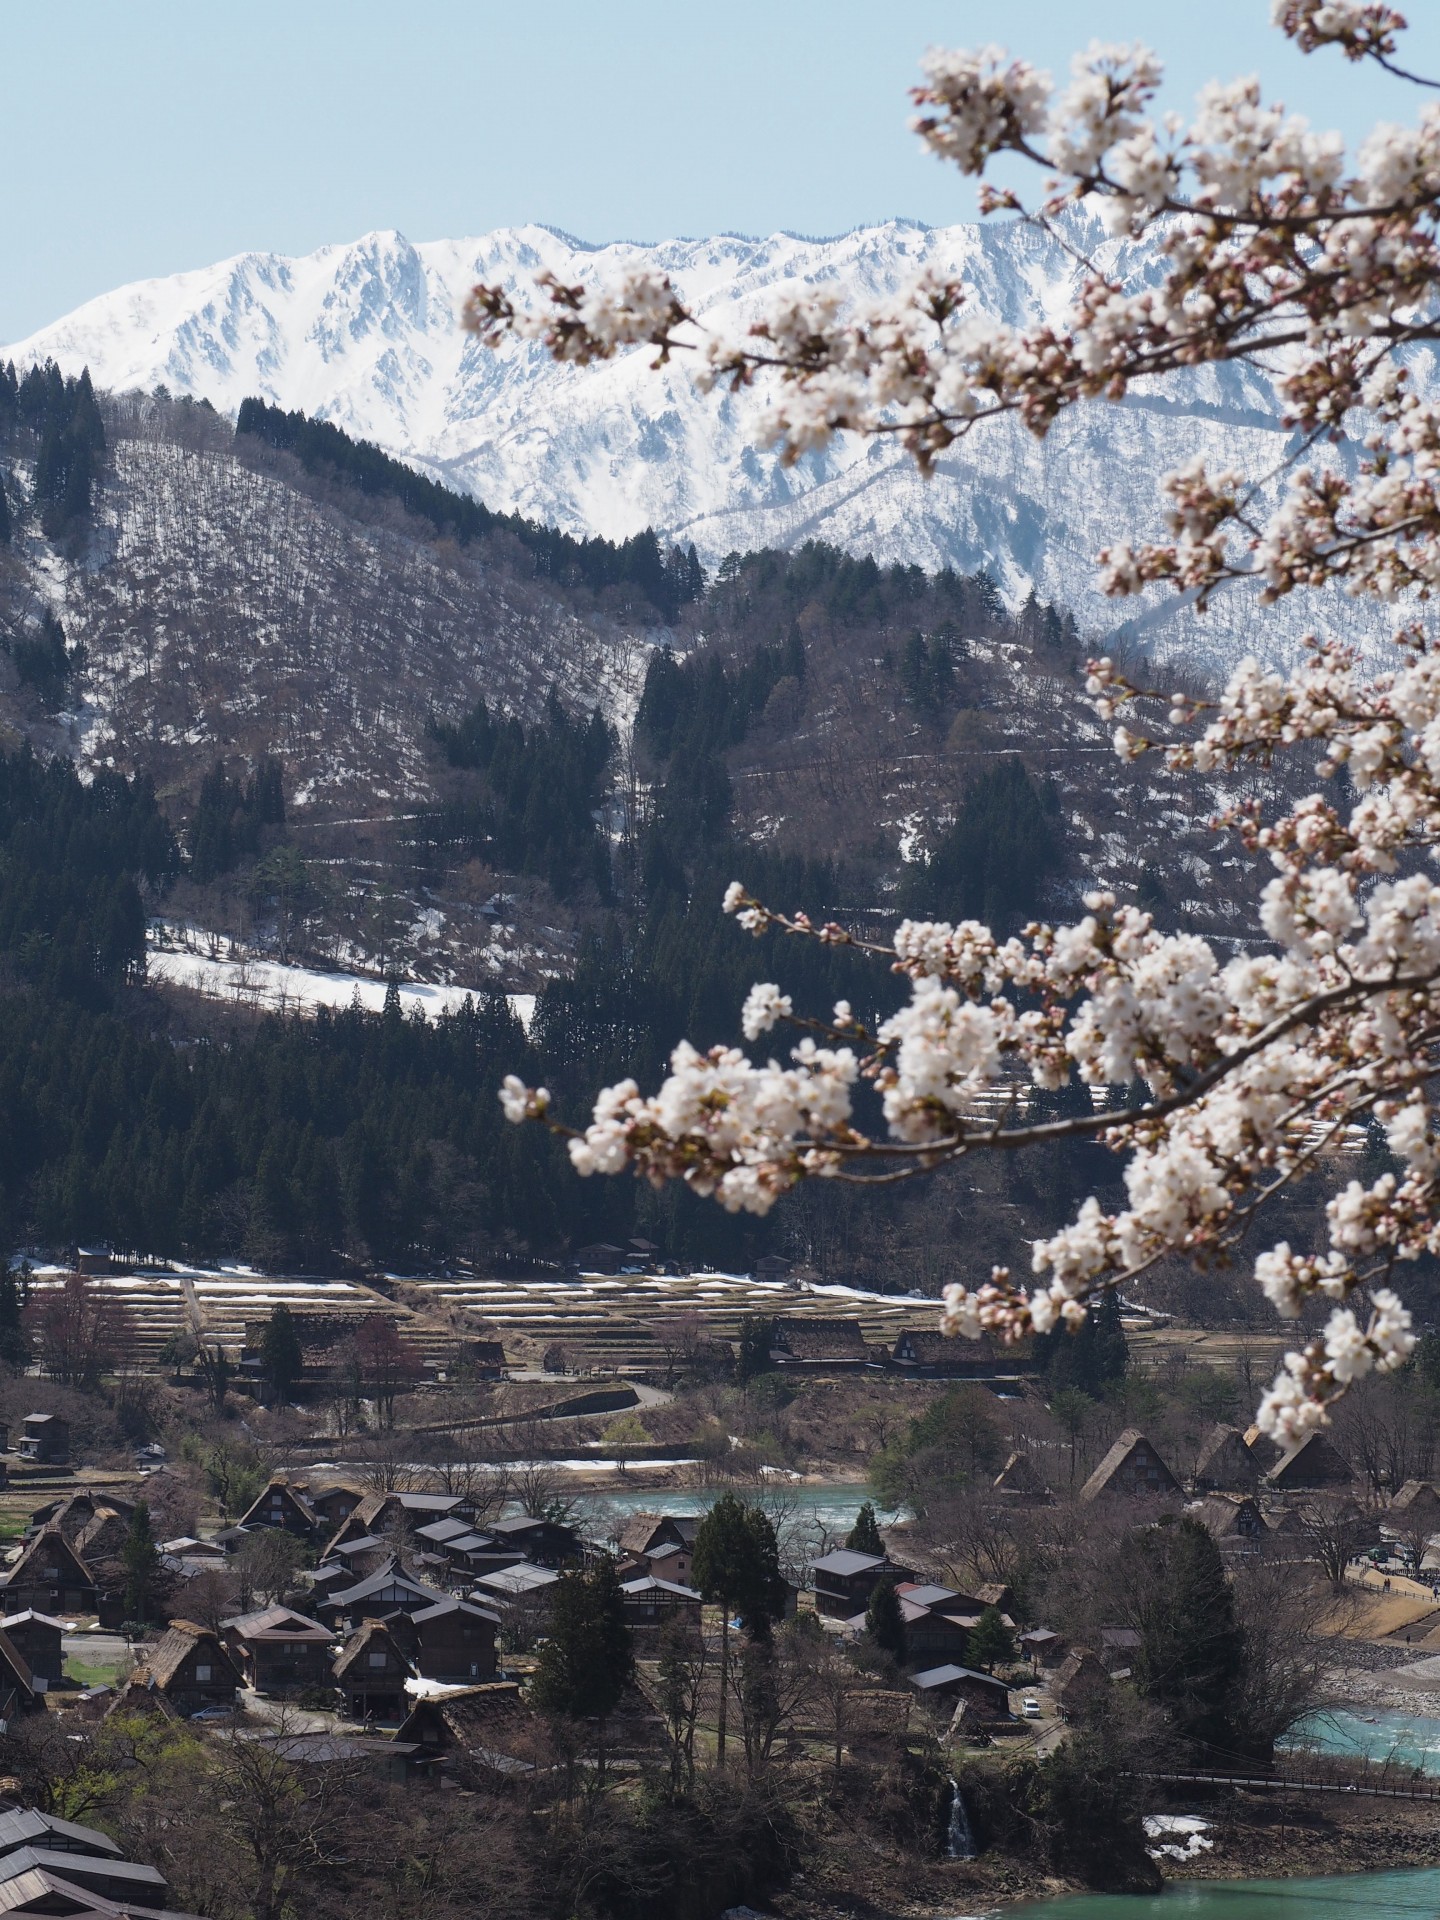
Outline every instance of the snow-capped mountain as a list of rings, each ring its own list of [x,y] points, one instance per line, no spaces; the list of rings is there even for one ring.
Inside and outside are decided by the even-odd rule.
[[[54,357],[68,373],[88,364],[97,386],[117,391],[161,385],[232,412],[248,394],[324,417],[498,508],[617,538],[650,524],[714,561],[728,551],[821,538],[881,560],[992,571],[1013,603],[1030,592],[1073,609],[1084,631],[1105,635],[1124,622],[1149,646],[1216,664],[1243,649],[1281,656],[1316,622],[1365,625],[1348,605],[1296,601],[1257,621],[1254,603],[1236,595],[1200,619],[1170,598],[1118,607],[1096,593],[1094,555],[1107,540],[1158,528],[1157,477],[1190,453],[1258,475],[1273,469],[1286,443],[1267,387],[1249,373],[1197,374],[1186,396],[1086,408],[1062,421],[1042,444],[1006,422],[984,430],[949,456],[928,483],[893,446],[847,441],[788,472],[755,446],[764,393],[700,395],[681,364],[655,372],[645,349],[590,370],[554,366],[539,350],[513,343],[497,354],[482,349],[458,327],[459,306],[476,280],[499,281],[523,297],[538,270],[586,282],[636,260],[667,271],[708,326],[739,332],[787,285],[837,279],[862,299],[886,293],[929,265],[964,274],[981,309],[1018,323],[1065,310],[1075,285],[1074,261],[1045,236],[1019,224],[930,228],[897,220],[820,241],[782,234],[589,247],[539,225],[417,245],[390,231],[298,258],[252,252],[201,270],[122,287],[0,353],[21,363]],[[1095,236],[1096,250],[1131,278],[1145,276],[1147,258]]]

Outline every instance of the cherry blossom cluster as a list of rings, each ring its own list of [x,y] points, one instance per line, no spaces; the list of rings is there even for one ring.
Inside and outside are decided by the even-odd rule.
[[[1225,816],[1244,848],[1269,866],[1254,950],[1229,959],[1102,893],[1071,924],[1033,926],[1005,941],[975,922],[904,922],[887,946],[771,909],[734,883],[723,904],[745,930],[848,944],[905,979],[908,999],[873,1031],[843,1002],[825,1020],[800,1017],[778,983],[753,987],[740,1016],[748,1045],[789,1023],[800,1035],[784,1060],[679,1045],[654,1096],[627,1082],[602,1092],[584,1129],[561,1127],[545,1092],[506,1082],[505,1112],[558,1128],[580,1174],[635,1172],[761,1215],[803,1178],[891,1182],[971,1155],[1086,1134],[1125,1154],[1124,1203],[1111,1212],[1088,1199],[1068,1226],[1031,1246],[1029,1278],[999,1267],[982,1284],[946,1290],[943,1324],[951,1333],[1011,1341],[1083,1320],[1092,1299],[1179,1254],[1204,1264],[1235,1259],[1258,1214],[1358,1122],[1383,1126],[1396,1169],[1331,1195],[1322,1249],[1277,1244],[1252,1257],[1256,1282],[1284,1321],[1310,1313],[1319,1330],[1288,1358],[1258,1410],[1261,1428],[1290,1444],[1318,1425],[1353,1381],[1405,1364],[1416,1338],[1393,1281],[1401,1264],[1440,1251],[1440,1154],[1427,1090],[1440,1065],[1440,886],[1430,877],[1440,837],[1440,652],[1418,622],[1396,634],[1395,665],[1379,674],[1335,642],[1314,640],[1289,674],[1242,661],[1214,702],[1135,686],[1107,659],[1092,661],[1088,692],[1124,759],[1163,750],[1174,767],[1210,773],[1304,749],[1347,779],[1269,819],[1250,803]],[[1046,170],[1045,198],[1028,212],[1013,191],[983,188],[986,207],[1015,209],[1075,247],[1056,217],[1076,200],[1100,210],[1110,233],[1146,240],[1151,271],[1137,289],[1086,262],[1071,312],[1048,325],[1012,329],[979,312],[961,283],[932,278],[866,309],[826,286],[787,296],[740,341],[708,337],[664,276],[632,274],[617,290],[542,282],[543,308],[519,312],[500,289],[476,288],[469,321],[492,346],[515,334],[580,363],[640,345],[695,354],[704,383],[774,383],[768,430],[786,460],[847,431],[898,434],[924,469],[983,420],[1012,413],[1041,435],[1064,410],[1206,366],[1245,361],[1270,378],[1300,448],[1279,491],[1185,460],[1165,480],[1166,539],[1118,539],[1101,557],[1103,585],[1121,595],[1165,582],[1204,601],[1226,582],[1248,577],[1266,600],[1324,585],[1413,609],[1440,585],[1440,404],[1423,386],[1416,348],[1440,338],[1440,107],[1375,132],[1353,157],[1244,81],[1205,89],[1190,124],[1152,113],[1161,68],[1145,48],[1094,46],[1075,60],[1067,87],[997,49],[928,56],[914,126],[934,153],[972,174],[1010,153]],[[1274,22],[1305,53],[1329,46],[1395,73],[1401,15],[1365,0],[1275,0]],[[1093,1088],[1144,1083],[1127,1108],[1037,1119],[1032,1096],[1075,1079]]]

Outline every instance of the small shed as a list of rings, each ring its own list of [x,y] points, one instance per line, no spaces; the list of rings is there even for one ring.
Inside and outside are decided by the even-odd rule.
[[[1039,1627],[1022,1632],[1017,1639],[1017,1644],[1022,1654],[1031,1660],[1036,1667],[1058,1668],[1066,1657],[1068,1644],[1064,1637],[1049,1628]]]

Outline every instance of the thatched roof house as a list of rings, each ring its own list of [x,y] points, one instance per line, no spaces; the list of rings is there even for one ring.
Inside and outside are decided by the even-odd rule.
[[[1172,1472],[1153,1446],[1138,1428],[1130,1427],[1122,1432],[1081,1488],[1078,1497],[1081,1503],[1088,1504],[1104,1497],[1144,1498],[1157,1499],[1179,1496],[1181,1490]]]

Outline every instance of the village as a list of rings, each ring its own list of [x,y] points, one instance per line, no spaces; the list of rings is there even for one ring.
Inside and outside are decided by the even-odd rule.
[[[1147,1358],[1094,1397],[1058,1386],[1042,1352],[947,1339],[899,1303],[860,1303],[852,1318],[767,1276],[762,1313],[737,1282],[716,1313],[661,1330],[648,1368],[602,1372],[521,1320],[386,1315],[272,1304],[267,1318],[238,1318],[233,1350],[166,1340],[63,1387],[46,1366],[45,1320],[79,1299],[105,1304],[110,1276],[78,1267],[38,1289],[39,1371],[11,1378],[1,1456],[14,1541],[0,1576],[0,1764],[11,1770],[17,1839],[0,1857],[0,1910],[106,1913],[175,1905],[160,1865],[22,1795],[36,1755],[60,1741],[84,1750],[148,1723],[216,1754],[261,1750],[309,1783],[332,1773],[355,1792],[497,1794],[530,1808],[572,1804],[575,1766],[601,1770],[620,1795],[723,1767],[728,1707],[732,1767],[751,1790],[792,1791],[806,1776],[931,1783],[902,1850],[908,1873],[945,1872],[956,1887],[1028,1886],[989,1803],[1008,1781],[1061,1754],[1132,1698],[1148,1627],[1102,1560],[1185,1525],[1203,1530],[1235,1591],[1280,1573],[1319,1601],[1305,1630],[1316,1672],[1277,1736],[1327,1710],[1430,1702],[1440,1683],[1440,1612],[1429,1548],[1440,1527],[1440,1483],[1420,1472],[1387,1487],[1332,1434],[1312,1433],[1287,1450],[1214,1414],[1224,1376],[1213,1361],[1176,1366],[1177,1336],[1131,1318],[1127,1340]],[[557,1710],[543,1672],[585,1587],[606,1593],[622,1647],[613,1699]],[[777,1578],[758,1615],[697,1566],[707,1519],[726,1500],[759,1518]],[[149,1381],[152,1438],[96,1446],[95,1411],[134,1395],[136,1370]],[[1284,1739],[1246,1761],[1285,1779]],[[730,1433],[719,1453],[696,1440],[707,1420]],[[763,1639],[767,1682],[757,1693],[750,1661]]]

